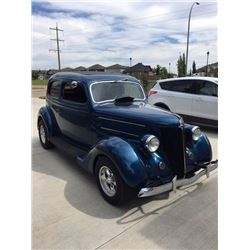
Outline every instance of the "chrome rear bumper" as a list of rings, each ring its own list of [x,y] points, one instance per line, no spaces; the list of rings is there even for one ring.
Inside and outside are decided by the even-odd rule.
[[[176,175],[172,180],[173,181],[159,186],[153,187],[146,187],[141,189],[138,194],[138,197],[145,197],[152,196],[163,193],[169,191],[174,190],[175,192],[177,187],[193,184],[192,183],[194,182],[204,175],[205,175],[208,177],[209,177],[209,173],[218,167],[218,160],[210,162],[202,171],[201,171],[195,174],[193,177],[189,178],[177,179]]]

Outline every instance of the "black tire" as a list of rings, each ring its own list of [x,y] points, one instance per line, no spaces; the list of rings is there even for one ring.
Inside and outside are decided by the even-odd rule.
[[[49,149],[53,147],[53,145],[48,139],[48,133],[45,125],[42,119],[41,118],[38,124],[38,130],[40,142],[43,148],[45,149]]]
[[[96,163],[95,170],[95,175],[98,187],[101,193],[105,200],[109,202],[111,204],[116,206],[121,205],[127,202],[134,197],[135,191],[135,190],[129,187],[124,181],[120,175],[117,169],[111,160],[106,157],[102,156],[103,157],[99,157]],[[103,170],[104,167],[107,167],[112,172],[113,176],[113,180],[114,180],[116,184],[115,193],[114,195],[108,195],[105,191],[101,182],[99,176]]]

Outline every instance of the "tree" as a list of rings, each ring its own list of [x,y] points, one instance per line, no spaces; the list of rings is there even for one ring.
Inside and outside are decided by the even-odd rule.
[[[159,65],[157,65],[155,71],[157,76],[161,76],[160,75],[161,66]]]
[[[168,77],[168,72],[166,68],[167,67],[161,67],[160,73],[160,77],[163,79]]]
[[[183,53],[182,57],[180,54],[178,61],[177,60],[177,65],[178,77],[182,77],[185,76],[185,64],[186,66],[185,61],[185,54]]]
[[[169,75],[167,70],[166,67],[163,67],[159,65],[158,64],[154,70],[158,78],[162,79],[167,78],[168,78],[168,74]]]
[[[193,61],[192,68],[192,74],[195,74],[196,72],[196,65],[195,61]]]

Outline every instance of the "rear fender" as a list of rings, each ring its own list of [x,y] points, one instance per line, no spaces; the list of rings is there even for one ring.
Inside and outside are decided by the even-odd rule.
[[[48,137],[50,137],[56,134],[57,130],[57,126],[55,118],[53,112],[47,107],[41,107],[38,113],[37,127],[40,118],[42,119],[46,127],[48,133]]]

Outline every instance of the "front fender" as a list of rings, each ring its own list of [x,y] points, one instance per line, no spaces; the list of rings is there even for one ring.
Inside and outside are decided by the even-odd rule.
[[[127,185],[134,188],[138,186],[147,180],[147,175],[145,167],[143,162],[139,153],[131,144],[124,140],[118,137],[111,137],[101,141],[90,151],[88,155],[85,159],[83,165],[88,165],[91,172],[94,173],[95,162],[98,156],[103,155],[109,158],[114,163],[118,170],[121,176]]]
[[[186,140],[186,145],[188,148],[190,153],[189,158],[189,163],[194,164],[200,163],[209,162],[212,160],[212,148],[208,138],[205,134],[206,133],[202,133],[202,134],[198,141],[194,141],[192,138],[192,129],[194,126],[189,124],[185,124]]]
[[[193,142],[190,149],[192,151],[193,155],[193,161],[196,163],[210,162],[212,159],[212,148],[210,143],[207,137],[203,132],[202,134],[198,141],[197,142]]]

